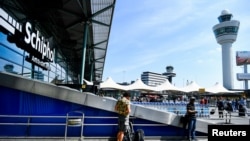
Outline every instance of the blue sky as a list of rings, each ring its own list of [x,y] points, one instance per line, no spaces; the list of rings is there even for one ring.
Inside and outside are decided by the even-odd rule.
[[[233,14],[233,19],[241,21],[237,39],[233,45],[233,54],[234,60],[233,67],[234,89],[243,88],[243,82],[236,79],[236,73],[242,73],[244,68],[236,66],[235,59],[236,51],[249,51],[250,39],[250,12],[249,8],[250,0],[117,0],[112,24],[105,64],[103,76],[103,80],[110,76],[116,83],[125,82],[130,82],[140,78],[142,72],[149,71],[158,73],[162,73],[166,72],[166,66],[172,65],[177,76],[173,78],[173,84],[178,87],[183,87],[187,81],[194,81],[202,87],[211,87],[217,82],[222,83],[222,63],[221,46],[217,43],[212,30],[213,26],[219,23],[217,18],[220,16],[222,10],[227,9]]]

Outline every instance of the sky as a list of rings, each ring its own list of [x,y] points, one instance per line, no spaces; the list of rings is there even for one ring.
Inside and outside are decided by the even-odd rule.
[[[236,77],[236,73],[243,73],[243,66],[237,66],[235,61],[236,51],[249,51],[250,39],[250,0],[116,0],[116,2],[111,29],[107,51],[103,75],[103,81],[110,77],[117,83],[130,82],[140,78],[142,73],[148,71],[158,73],[165,73],[167,66],[173,66],[176,74],[171,83],[178,87],[184,87],[189,82],[194,81],[202,87],[207,88],[212,86],[217,82],[223,84],[222,69],[222,62],[221,45],[217,43],[212,29],[214,25],[219,23],[218,18],[221,14],[222,10],[226,9],[233,14],[233,20],[240,20],[240,25],[236,41],[232,44],[233,48],[232,52],[233,60],[233,79],[234,89],[241,89],[245,87],[243,81],[238,81]]]

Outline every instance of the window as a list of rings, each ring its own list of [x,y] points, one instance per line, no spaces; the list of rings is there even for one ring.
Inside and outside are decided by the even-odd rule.
[[[227,26],[229,27],[225,27],[219,28],[215,30],[214,31],[215,36],[217,37],[228,34],[237,34],[238,30],[238,27],[234,26]]]

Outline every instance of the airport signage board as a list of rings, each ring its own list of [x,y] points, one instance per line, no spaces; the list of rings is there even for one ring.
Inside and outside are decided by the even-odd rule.
[[[250,73],[237,73],[237,79],[240,80],[250,80]]]
[[[40,30],[32,30],[34,29],[31,24],[30,22],[26,22],[25,26],[24,37],[24,42],[31,47],[41,54],[41,59],[45,60],[45,57],[50,61],[52,62],[54,58],[54,56],[53,52],[50,48],[49,40],[48,42],[45,38],[46,37],[43,37],[39,31]]]
[[[239,66],[247,64],[250,64],[250,51],[237,51],[236,54],[236,65]]]
[[[29,56],[26,56],[26,61],[27,61],[40,67],[45,70],[50,70],[50,69],[49,65],[45,62],[54,62],[54,52],[55,51],[50,48],[51,40],[45,38],[41,33],[41,31],[37,30],[34,25],[32,25],[30,21],[27,21],[23,24],[18,23],[17,21],[10,16],[9,16],[7,12],[0,8],[0,31],[1,31],[7,35],[7,37],[8,41],[16,44],[16,46],[24,50],[29,53]]]

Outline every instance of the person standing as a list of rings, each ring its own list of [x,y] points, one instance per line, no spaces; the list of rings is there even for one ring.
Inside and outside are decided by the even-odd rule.
[[[128,130],[129,126],[129,115],[131,111],[130,104],[130,93],[126,92],[122,95],[124,96],[119,100],[117,102],[115,106],[115,110],[118,114],[118,126],[117,141],[122,141],[124,137],[124,133]]]
[[[219,118],[223,118],[224,116],[224,103],[222,97],[220,97],[217,103],[218,110]]]
[[[248,108],[246,107],[247,103],[246,105],[247,101],[246,103],[246,97],[244,96],[240,99],[240,103],[244,108],[244,109]]]
[[[186,109],[189,121],[188,122],[188,137],[189,141],[191,141],[195,139],[196,122],[196,115],[197,111],[195,109],[195,97],[191,97],[189,102],[186,107]]]

